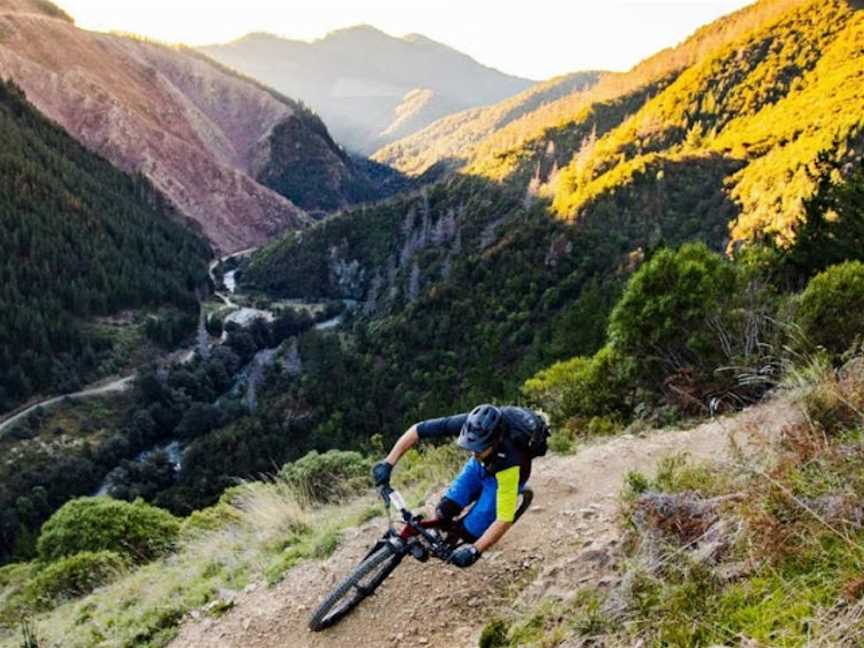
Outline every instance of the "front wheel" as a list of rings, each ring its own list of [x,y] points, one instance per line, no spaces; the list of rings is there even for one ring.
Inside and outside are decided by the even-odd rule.
[[[403,556],[394,549],[391,544],[387,543],[366,558],[325,599],[314,612],[308,625],[311,631],[320,631],[335,624],[350,612],[367,596],[373,593],[399,563]]]

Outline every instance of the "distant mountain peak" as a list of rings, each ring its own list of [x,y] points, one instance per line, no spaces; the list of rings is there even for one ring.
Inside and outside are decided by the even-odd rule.
[[[441,43],[430,38],[422,34],[416,33],[411,33],[402,37],[402,40],[410,43],[426,45],[433,45],[441,47],[446,47]]]
[[[230,43],[200,48],[202,52],[225,65],[249,75],[289,96],[301,98],[328,122],[337,140],[352,151],[367,154],[396,139],[419,130],[441,117],[466,109],[495,103],[520,92],[532,84],[531,80],[512,76],[483,65],[468,55],[420,34],[393,36],[369,24],[358,24],[330,32],[323,38],[307,41],[275,37],[269,34],[251,34]]]
[[[374,38],[393,39],[394,37],[379,29],[369,24],[364,23],[337,29],[327,33],[324,38],[319,40],[325,41],[360,38]]]

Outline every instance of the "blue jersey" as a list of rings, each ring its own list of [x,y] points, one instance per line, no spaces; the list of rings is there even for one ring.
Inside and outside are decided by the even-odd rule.
[[[501,407],[504,431],[494,453],[481,463],[473,457],[469,460],[446,494],[447,498],[464,507],[473,502],[477,502],[463,522],[467,531],[478,538],[493,521],[510,522],[514,519],[519,493],[528,480],[531,470],[531,457],[528,449],[515,442],[508,432],[508,427],[518,425],[525,414],[534,415],[528,410],[516,407]],[[423,440],[457,437],[469,414],[460,414],[452,416],[424,421],[417,425],[418,437]]]

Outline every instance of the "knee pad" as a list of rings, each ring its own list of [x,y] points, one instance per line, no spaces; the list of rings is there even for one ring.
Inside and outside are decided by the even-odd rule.
[[[463,507],[462,507],[452,500],[446,497],[443,497],[436,508],[436,518],[447,521],[451,521],[461,513]]]

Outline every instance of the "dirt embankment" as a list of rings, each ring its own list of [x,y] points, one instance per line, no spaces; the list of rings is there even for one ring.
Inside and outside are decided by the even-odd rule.
[[[797,410],[782,399],[756,406],[735,417],[707,423],[690,430],[652,433],[644,437],[622,436],[595,444],[570,457],[551,457],[536,461],[532,485],[536,493],[534,506],[497,547],[470,570],[461,570],[433,561],[422,565],[408,557],[384,585],[336,627],[322,633],[310,633],[306,626],[311,610],[363,555],[385,527],[380,518],[348,533],[339,551],[325,561],[304,564],[290,571],[278,586],[252,585],[236,598],[234,607],[218,620],[198,612],[187,618],[171,648],[375,648],[405,644],[446,648],[475,646],[485,622],[515,605],[530,604],[545,596],[566,599],[579,587],[591,584],[606,587],[614,585],[619,577],[612,568],[621,543],[616,523],[617,497],[630,470],[650,473],[662,457],[685,451],[698,460],[732,458],[733,447],[745,453],[798,417]]]

